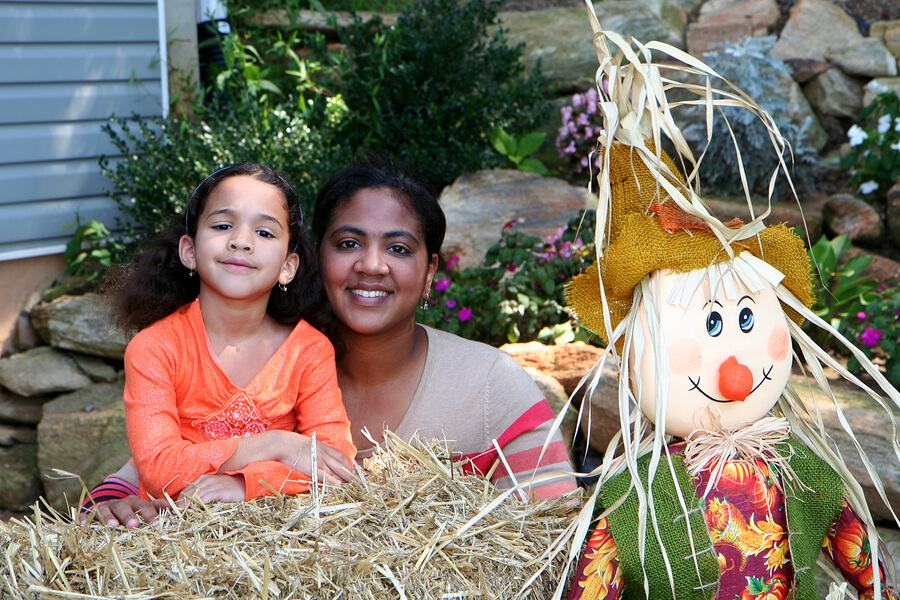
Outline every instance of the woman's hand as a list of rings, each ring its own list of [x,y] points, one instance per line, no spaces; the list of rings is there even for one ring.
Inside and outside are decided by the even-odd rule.
[[[182,492],[178,502],[178,506],[184,506],[188,497],[196,495],[203,503],[220,502],[232,503],[245,501],[246,497],[246,489],[243,477],[238,475],[212,474],[214,475],[202,475],[186,487]]]
[[[110,527],[124,526],[130,529],[138,527],[142,520],[147,523],[154,523],[160,511],[168,509],[170,505],[166,498],[148,501],[134,495],[130,495],[123,498],[99,503],[94,511],[82,512],[79,520],[82,525],[96,517],[99,521]]]

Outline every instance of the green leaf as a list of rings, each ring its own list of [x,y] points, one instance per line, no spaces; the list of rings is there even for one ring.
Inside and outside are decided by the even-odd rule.
[[[518,153],[522,156],[528,156],[538,150],[544,141],[547,134],[544,132],[535,132],[524,135],[520,139],[518,145]]]
[[[533,158],[525,158],[519,165],[519,170],[526,172],[542,175],[547,175],[549,171],[541,161]]]

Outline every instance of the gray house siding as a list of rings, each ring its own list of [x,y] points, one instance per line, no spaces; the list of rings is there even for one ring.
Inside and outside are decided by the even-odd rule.
[[[115,203],[103,194],[109,182],[99,174],[98,156],[115,157],[117,151],[101,128],[112,113],[121,116],[163,114],[164,84],[160,59],[160,20],[157,0],[78,1],[0,2],[0,261],[61,253],[71,232],[61,231],[79,215],[84,219],[96,219],[113,227],[118,213]]]

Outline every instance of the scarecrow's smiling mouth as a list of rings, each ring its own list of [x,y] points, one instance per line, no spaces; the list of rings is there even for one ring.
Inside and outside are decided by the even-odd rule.
[[[692,391],[696,390],[709,399],[721,403],[729,403],[734,401],[732,400],[716,398],[706,393],[700,386],[700,378],[698,377],[696,381],[689,376],[688,378],[693,386],[687,391]],[[747,395],[748,396],[754,392],[766,381],[771,381],[770,373],[771,373],[775,365],[770,365],[769,369],[763,369],[762,378],[750,391]]]

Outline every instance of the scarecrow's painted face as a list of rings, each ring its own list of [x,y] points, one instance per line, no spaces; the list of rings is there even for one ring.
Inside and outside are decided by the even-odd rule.
[[[668,394],[665,428],[667,434],[685,438],[698,428],[711,426],[711,411],[718,411],[723,426],[754,422],[764,416],[774,405],[787,383],[792,364],[791,343],[785,314],[772,288],[768,286],[759,293],[751,292],[738,282],[736,297],[727,299],[720,288],[714,296],[708,281],[701,285],[686,308],[668,304],[666,300],[678,276],[671,272],[656,271],[651,276],[657,279],[660,332],[668,363]],[[645,303],[652,300],[644,298],[638,310],[645,343],[639,366],[632,351],[631,383],[645,416],[655,422],[656,359],[646,320]]]

